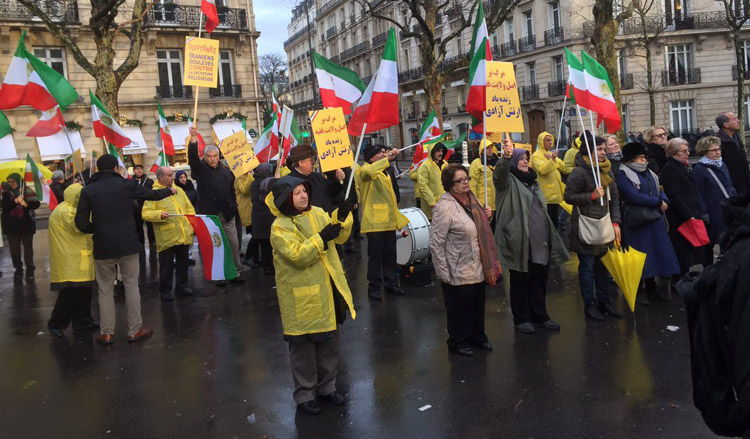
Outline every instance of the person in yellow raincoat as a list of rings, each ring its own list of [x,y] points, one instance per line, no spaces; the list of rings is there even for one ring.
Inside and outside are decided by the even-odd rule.
[[[91,288],[95,278],[95,267],[93,257],[93,235],[82,233],[76,226],[74,220],[82,188],[81,184],[73,184],[64,191],[64,201],[55,208],[49,218],[49,254],[51,290],[58,291],[58,296],[48,324],[50,334],[58,337],[63,336],[63,332],[71,321],[74,330],[92,329],[99,328],[91,317]]]
[[[254,180],[253,170],[249,172],[238,177],[234,180],[234,185],[241,225],[244,227],[247,234],[252,234],[251,225],[252,227],[252,212],[251,185]],[[243,265],[254,267],[260,267],[260,249],[258,241],[252,237],[248,242],[242,261]]]
[[[538,136],[537,143],[537,148],[532,155],[530,165],[536,172],[538,176],[537,181],[542,191],[546,201],[548,213],[556,229],[559,228],[559,206],[563,199],[563,190],[561,173],[565,168],[565,163],[558,156],[558,152],[553,150],[555,145],[554,138],[549,132],[543,132]]]
[[[441,177],[442,170],[446,165],[443,159],[447,149],[441,141],[432,146],[429,152],[429,156],[419,168],[418,173],[418,185],[421,198],[421,209],[430,221],[432,218],[432,212],[435,205],[444,191],[442,186]]]
[[[307,414],[316,414],[321,411],[316,398],[335,405],[342,405],[346,401],[336,390],[336,383],[339,349],[338,325],[344,323],[347,308],[356,319],[352,296],[335,245],[345,243],[352,228],[351,202],[345,201],[330,216],[321,208],[310,205],[310,184],[291,175],[277,180],[265,201],[271,211],[276,217],[271,227],[271,243],[273,251],[276,285],[284,337],[289,344],[290,360],[295,389],[293,395],[299,410]]]
[[[176,188],[176,194],[158,201],[149,200],[144,203],[142,214],[144,220],[153,224],[156,239],[159,264],[159,291],[162,300],[167,301],[175,300],[172,294],[173,272],[176,271],[175,293],[182,295],[191,295],[192,291],[187,287],[188,283],[189,248],[193,241],[193,230],[188,220],[183,215],[195,215],[195,210],[183,189],[173,184],[175,175],[170,167],[161,167],[156,170],[157,181],[153,186],[154,191],[165,188]]]
[[[387,150],[381,145],[370,145],[363,151],[365,164],[355,170],[355,180],[359,189],[362,218],[361,231],[366,234],[368,243],[368,261],[367,265],[368,297],[372,300],[382,300],[381,283],[384,283],[385,292],[402,296],[405,292],[397,286],[396,265],[396,231],[408,225],[408,219],[398,210],[397,189],[391,163],[398,156],[398,149]]]
[[[576,137],[573,141],[571,146],[566,152],[563,159],[564,165],[564,170],[561,171],[564,176],[568,175],[572,172],[575,167],[575,156],[579,153],[581,144],[581,137]]]
[[[484,164],[484,156],[483,152],[487,144],[486,140],[482,140],[479,149],[479,157],[473,160],[469,169],[470,185],[470,189],[480,203],[484,208],[485,198],[485,173],[487,173],[488,182],[487,187],[487,203],[493,213],[491,220],[491,225],[493,232],[495,228],[495,223],[494,214],[496,210],[495,189],[492,179],[492,175],[498,158],[497,150],[493,143],[489,141],[489,148],[487,151],[487,165]]]
[[[414,165],[415,168],[409,171],[409,179],[414,183],[414,187],[415,205],[417,208],[421,208],[421,198],[419,190],[418,177],[418,165]]]

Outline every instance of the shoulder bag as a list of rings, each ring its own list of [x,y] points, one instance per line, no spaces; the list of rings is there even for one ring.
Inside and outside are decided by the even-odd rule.
[[[580,211],[580,207],[577,206],[579,217],[579,238],[586,244],[595,246],[609,244],[615,240],[614,230],[609,211],[609,204],[610,192],[608,187],[605,201],[607,208],[607,214],[598,219],[583,215]]]

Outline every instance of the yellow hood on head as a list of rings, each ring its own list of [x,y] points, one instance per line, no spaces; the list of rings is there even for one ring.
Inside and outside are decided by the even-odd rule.
[[[64,201],[70,204],[74,207],[77,208],[80,198],[80,194],[83,188],[82,184],[76,183],[66,188],[64,192]]]
[[[555,140],[554,136],[551,134],[545,131],[545,132],[540,133],[537,139],[537,149],[543,149],[544,147],[544,139],[549,135],[552,139],[553,146],[554,146]]]
[[[272,191],[269,191],[268,195],[266,196],[265,201],[266,205],[268,206],[271,213],[276,217],[280,216],[280,212],[278,209],[275,205],[273,193]]]
[[[478,151],[480,155],[482,154],[487,144],[489,144],[490,149],[488,150],[488,154],[497,153],[497,149],[494,143],[490,141],[489,142],[485,139],[483,139],[480,143]]]

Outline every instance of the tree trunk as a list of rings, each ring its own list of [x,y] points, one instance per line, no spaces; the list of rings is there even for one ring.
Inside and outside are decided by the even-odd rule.
[[[111,31],[108,27],[96,26],[92,25],[97,52],[93,60],[95,70],[92,74],[96,81],[96,94],[111,115],[116,121],[119,117],[118,100],[118,93],[121,84],[118,82],[113,68],[115,55],[115,51],[113,45],[113,36]]]
[[[597,60],[604,66],[611,81],[613,88],[612,93],[619,112],[621,117],[620,79],[617,73],[617,53],[615,49],[615,39],[618,28],[618,24],[613,18],[613,6],[611,0],[596,0],[593,11],[595,21],[592,42],[595,46],[596,56]],[[622,141],[623,138],[622,127],[616,134]]]
[[[737,105],[738,117],[740,120],[740,128],[738,133],[742,145],[745,146],[745,122],[747,117],[745,103],[744,83],[745,67],[743,48],[738,29],[733,35],[733,39],[737,63]]]
[[[653,81],[653,69],[651,55],[651,50],[650,46],[646,46],[646,57],[647,79],[647,91],[649,99],[650,121],[650,125],[653,126],[656,124],[655,103],[655,93]]]

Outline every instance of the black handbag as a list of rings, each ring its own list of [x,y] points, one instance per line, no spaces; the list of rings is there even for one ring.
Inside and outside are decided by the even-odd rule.
[[[660,209],[651,207],[630,205],[626,203],[623,207],[625,221],[629,228],[638,228],[652,223],[661,219],[662,215]]]

